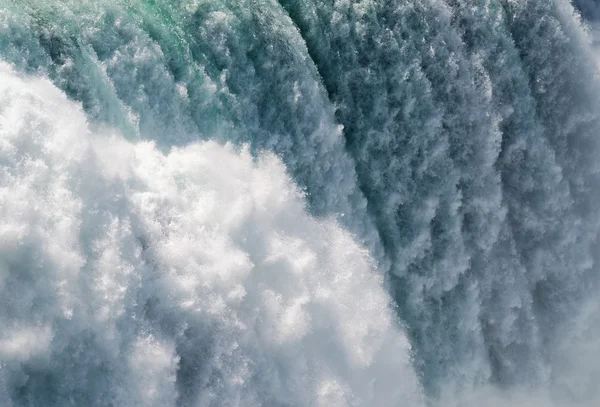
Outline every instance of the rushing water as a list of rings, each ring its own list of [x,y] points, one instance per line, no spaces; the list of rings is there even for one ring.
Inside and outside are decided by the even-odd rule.
[[[552,406],[597,406],[600,399],[600,291],[598,286],[600,213],[600,65],[593,39],[600,6],[589,0],[459,0],[46,0],[0,0],[0,406]]]

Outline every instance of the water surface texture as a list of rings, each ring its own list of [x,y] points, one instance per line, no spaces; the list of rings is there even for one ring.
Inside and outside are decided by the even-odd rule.
[[[0,406],[267,406],[596,406],[600,404],[600,247],[600,54],[594,42],[600,5],[592,0],[127,0],[0,0]]]

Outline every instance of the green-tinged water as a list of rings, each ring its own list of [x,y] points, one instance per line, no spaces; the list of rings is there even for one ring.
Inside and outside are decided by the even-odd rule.
[[[389,0],[72,1],[0,0],[0,329],[0,387],[0,406],[49,406],[243,406],[596,405],[599,371],[597,260],[600,105],[598,65],[589,30],[568,0]],[[582,0],[576,2],[591,19],[598,8]]]

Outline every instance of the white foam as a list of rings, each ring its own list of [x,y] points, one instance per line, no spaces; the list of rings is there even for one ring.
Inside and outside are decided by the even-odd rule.
[[[80,107],[71,101],[47,80],[19,75],[3,63],[0,72],[0,313],[0,343],[0,402],[19,405],[26,400],[35,405],[177,405],[375,405],[419,404],[422,396],[411,365],[409,344],[397,325],[389,306],[389,298],[367,252],[333,220],[312,218],[307,214],[302,193],[290,180],[281,161],[269,153],[255,160],[246,149],[209,142],[195,144],[163,154],[148,142],[133,144],[114,134],[92,134]]]

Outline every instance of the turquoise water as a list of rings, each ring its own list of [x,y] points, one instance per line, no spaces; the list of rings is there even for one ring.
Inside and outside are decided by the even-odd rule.
[[[597,52],[592,42],[595,2],[577,1],[584,17],[566,0],[370,0],[92,1],[0,0],[0,299],[0,384],[0,405],[203,406],[596,405],[599,373],[597,258],[599,176],[600,87]]]

